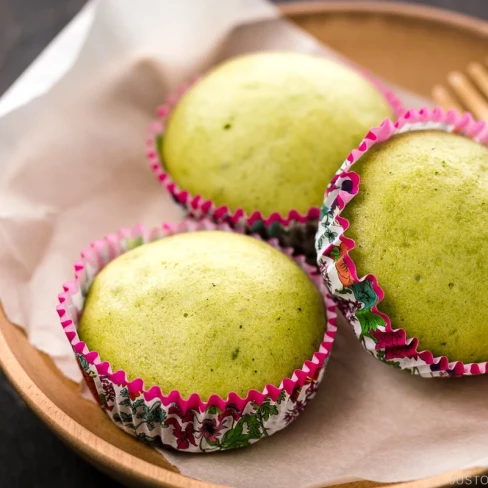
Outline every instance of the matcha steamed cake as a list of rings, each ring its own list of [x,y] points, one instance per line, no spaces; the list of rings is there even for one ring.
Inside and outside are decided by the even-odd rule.
[[[393,116],[391,108],[383,96],[361,74],[337,62],[305,54],[285,52],[267,52],[239,57],[220,65],[190,89],[178,103],[168,122],[162,144],[162,157],[166,170],[181,188],[212,201],[218,206],[227,205],[233,212],[242,207],[247,214],[259,209],[266,217],[276,211],[286,216],[293,208],[304,214],[312,207],[320,205],[327,184],[352,149],[356,147],[370,128]]]
[[[113,370],[124,369],[129,379],[142,378],[146,386],[159,385],[165,395],[176,389],[185,397],[196,392],[206,401],[213,392],[225,398],[232,390],[245,397],[250,389],[262,391],[266,384],[279,385],[284,378],[288,377],[317,351],[323,339],[325,327],[325,310],[321,295],[306,273],[290,258],[266,243],[244,235],[218,231],[203,231],[175,235],[131,250],[108,264],[96,277],[89,291],[78,330],[81,340],[85,341],[90,349],[98,352],[101,360],[110,362]]]
[[[361,176],[360,191],[346,207],[342,215],[351,222],[346,235],[354,239],[357,246],[351,253],[360,275],[374,273],[386,296],[379,305],[380,310],[389,315],[394,328],[405,328],[408,337],[418,337],[420,350],[431,350],[435,356],[446,355],[451,361],[459,360],[465,363],[486,361],[488,357],[488,295],[485,288],[488,270],[488,148],[462,136],[438,131],[416,131],[397,135],[389,140],[370,149],[352,168]]]

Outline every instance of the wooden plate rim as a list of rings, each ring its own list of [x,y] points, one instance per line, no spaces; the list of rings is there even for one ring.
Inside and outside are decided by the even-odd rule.
[[[50,400],[37,386],[22,367],[7,345],[5,336],[0,328],[0,366],[19,395],[35,414],[63,440],[83,457],[95,465],[102,465],[106,471],[117,471],[121,476],[130,479],[142,479],[150,485],[172,488],[217,488],[223,486],[189,478],[154,465],[130,454],[103,440],[76,422]],[[313,2],[304,2],[281,5],[280,9],[285,16],[292,17],[328,12],[345,13],[364,13],[400,16],[426,20],[464,29],[479,36],[488,37],[488,23],[465,15],[436,8],[409,4],[394,4],[378,1],[370,2],[336,1],[331,3]],[[385,488],[394,487],[411,488],[431,488],[450,484],[455,479],[478,476],[486,472],[486,468],[475,468],[464,470],[458,470],[421,480],[382,486]]]
[[[435,7],[414,4],[402,3],[390,3],[388,0],[366,1],[343,0],[345,1],[335,1],[328,3],[317,1],[293,2],[289,4],[280,5],[281,12],[287,17],[297,17],[314,14],[326,13],[364,13],[373,15],[377,14],[401,17],[432,22],[451,26],[456,29],[462,28],[481,37],[488,37],[488,22],[468,15]]]

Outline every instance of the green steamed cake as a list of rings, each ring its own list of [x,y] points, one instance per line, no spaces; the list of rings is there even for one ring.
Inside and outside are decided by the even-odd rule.
[[[247,236],[220,231],[202,231],[175,235],[135,248],[109,263],[96,277],[89,291],[78,329],[79,337],[105,361],[110,362],[113,370],[126,370],[129,379],[142,378],[146,386],[159,385],[165,395],[176,389],[186,398],[196,391],[205,402],[214,392],[224,398],[233,391],[244,397],[252,388],[262,391],[266,384],[279,385],[284,378],[288,377],[318,350],[325,332],[325,307],[320,293],[305,272],[290,258],[266,243]]]
[[[233,212],[242,207],[247,214],[259,209],[265,217],[276,211],[285,216],[293,209],[305,214],[310,208],[321,204],[326,186],[352,148],[356,147],[370,128],[393,115],[388,102],[362,75],[337,62],[306,54],[267,52],[239,57],[220,65],[189,90],[178,103],[168,122],[162,145],[162,152],[165,168],[179,186],[194,195],[201,195],[219,205],[227,205]]]
[[[468,363],[488,360],[488,295],[484,287],[488,272],[488,148],[462,136],[438,131],[415,131],[395,136],[391,139],[370,149],[352,168],[361,178],[359,193],[346,207],[342,215],[351,222],[345,234],[355,240],[357,246],[351,253],[360,277],[370,272],[374,274],[385,293],[385,298],[379,305],[379,309],[390,316],[393,328],[405,328],[408,337],[418,337],[420,350],[431,350],[434,356],[446,355],[451,361],[458,360]]]

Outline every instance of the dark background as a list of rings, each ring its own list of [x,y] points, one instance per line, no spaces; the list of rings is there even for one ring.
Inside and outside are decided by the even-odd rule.
[[[75,487],[92,488],[103,487],[108,488],[121,486],[88,465],[65,446],[30,412],[10,386],[0,371],[0,488],[48,488]],[[0,95],[7,89],[44,48],[84,5],[85,0],[0,0]],[[416,0],[407,2],[441,7],[476,16],[488,20],[488,0]]]

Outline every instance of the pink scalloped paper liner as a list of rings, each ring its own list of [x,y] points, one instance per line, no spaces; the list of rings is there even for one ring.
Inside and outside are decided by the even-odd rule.
[[[316,353],[279,386],[267,385],[262,392],[251,390],[244,399],[234,392],[225,399],[213,394],[205,403],[196,393],[186,399],[176,390],[164,395],[158,385],[146,389],[141,379],[129,380],[124,371],[113,371],[109,363],[101,361],[97,352],[89,350],[86,344],[79,339],[77,327],[82,311],[86,294],[97,273],[110,261],[127,251],[144,243],[151,242],[177,233],[210,230],[233,231],[227,224],[216,224],[204,219],[198,222],[187,219],[179,224],[166,224],[150,230],[140,225],[108,235],[102,240],[94,242],[81,253],[81,259],[75,263],[75,279],[64,284],[57,309],[61,324],[77,358],[84,377],[95,398],[116,425],[132,435],[146,441],[189,452],[204,452],[229,449],[248,445],[283,428],[301,413],[315,395],[327,364],[336,333],[336,318],[335,305],[325,289],[320,274],[315,268],[306,264],[303,256],[292,256],[291,249],[281,248],[275,239],[266,241],[288,255],[303,269],[322,292],[327,312],[327,323],[324,339]]]
[[[150,167],[162,185],[169,191],[175,202],[187,209],[189,215],[195,218],[210,217],[215,221],[227,223],[233,227],[242,227],[253,230],[253,225],[263,222],[265,227],[269,227],[276,222],[286,229],[291,228],[294,224],[299,226],[318,219],[320,211],[318,207],[312,207],[304,214],[292,209],[287,216],[283,216],[277,212],[272,213],[267,219],[258,211],[254,211],[251,215],[247,215],[242,208],[233,212],[226,206],[217,206],[214,202],[199,195],[193,196],[186,190],[179,187],[165,170],[155,140],[163,135],[165,127],[170,115],[180,99],[186,92],[198,79],[196,79],[181,86],[174,94],[169,96],[165,103],[156,110],[158,119],[150,124],[149,136],[146,141],[146,153]],[[350,68],[362,74],[384,97],[391,107],[396,119],[400,116],[405,110],[400,100],[375,77],[367,71],[352,64],[348,64]]]
[[[396,134],[418,130],[440,130],[463,135],[488,147],[488,126],[483,122],[475,121],[469,113],[462,115],[452,110],[446,112],[440,108],[407,111],[395,124],[387,119],[381,125],[370,130],[357,149],[353,150],[336,174],[327,190],[321,213],[319,226],[316,236],[317,261],[328,289],[346,318],[351,324],[366,350],[382,361],[425,377],[474,375],[487,374],[487,362],[465,364],[460,361],[451,361],[445,356],[436,357],[428,350],[418,351],[418,338],[408,337],[404,329],[393,329],[389,317],[378,310],[376,306],[384,297],[384,293],[375,276],[370,274],[359,279],[356,271],[356,267],[349,253],[355,242],[344,235],[349,223],[340,213],[359,191],[359,175],[350,169],[372,146],[387,140]],[[367,335],[362,329],[360,320],[364,318],[369,313],[375,324],[372,329],[368,321],[369,330]],[[339,273],[339,269],[348,268],[351,279],[344,278],[348,273]],[[351,292],[344,294],[344,290]]]

